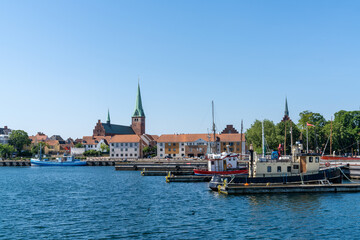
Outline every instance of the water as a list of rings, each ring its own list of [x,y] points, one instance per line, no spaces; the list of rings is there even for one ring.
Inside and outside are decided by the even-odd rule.
[[[242,239],[353,239],[360,238],[360,227],[358,222],[360,215],[359,193],[299,194],[262,195],[244,196],[225,196],[209,191],[206,183],[165,183],[165,177],[141,177],[139,172],[127,172],[115,171],[113,167],[30,167],[26,168],[0,167],[0,239],[168,239],[219,239],[223,238]]]

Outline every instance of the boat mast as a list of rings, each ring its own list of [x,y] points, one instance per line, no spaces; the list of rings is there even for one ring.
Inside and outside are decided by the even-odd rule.
[[[212,128],[213,132],[213,153],[214,153],[218,152],[216,150],[216,129],[214,119],[214,101],[212,101],[212,114],[213,128],[212,126],[213,130]]]
[[[264,121],[262,121],[262,143],[263,157],[265,157],[265,143],[264,128]]]
[[[240,143],[241,147],[239,148],[241,149],[240,156],[241,161],[243,158],[243,154],[242,156],[243,150],[243,146],[242,148],[243,144],[243,118],[241,121],[241,128]]]
[[[42,152],[41,141],[39,144],[40,147],[39,160],[42,160]]]
[[[291,146],[290,151],[291,151],[290,153],[292,156],[293,152],[292,150],[293,144],[293,137],[292,124],[290,127],[291,142]]]
[[[332,153],[332,130],[333,124],[332,115],[331,117],[331,121],[330,136],[330,154],[329,155],[333,154]]]
[[[287,134],[286,135],[287,131],[286,125],[287,121],[287,120],[284,121],[285,127],[285,134],[284,138],[285,136],[284,143],[284,157],[286,154],[286,140]]]

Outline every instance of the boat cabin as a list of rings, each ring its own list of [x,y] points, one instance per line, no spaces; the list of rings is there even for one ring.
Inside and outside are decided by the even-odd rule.
[[[236,169],[238,165],[239,155],[234,153],[230,153],[224,152],[220,154],[208,154],[208,170],[211,171],[226,171],[230,169]]]
[[[255,154],[254,161],[254,165],[252,169],[251,168],[251,162],[249,168],[250,170],[249,172],[250,176],[257,177],[264,177],[287,176],[296,175],[308,173],[315,173],[319,172],[320,164],[320,155],[316,154],[310,154],[304,153],[302,148],[302,144],[299,143],[292,148],[293,156],[285,156],[274,159],[269,156],[260,157]]]

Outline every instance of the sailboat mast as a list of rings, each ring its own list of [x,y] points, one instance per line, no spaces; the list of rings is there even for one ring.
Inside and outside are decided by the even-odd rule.
[[[332,133],[333,121],[331,116],[331,121],[330,136],[330,156],[332,153]]]
[[[218,152],[216,150],[216,143],[215,145],[216,141],[216,129],[214,119],[214,103],[212,100],[212,115],[213,127],[212,131],[213,129],[213,146],[214,150],[213,148],[213,153],[214,153]]]
[[[241,120],[241,129],[240,142],[240,146],[241,144],[240,149],[241,149],[240,156],[241,161],[243,157],[242,153],[243,155],[243,120]]]
[[[264,128],[264,121],[262,121],[262,143],[263,157],[265,157],[265,143]]]
[[[286,121],[287,123],[286,119],[284,122],[285,126],[285,130],[284,143],[284,155],[286,155],[286,145],[287,131]]]

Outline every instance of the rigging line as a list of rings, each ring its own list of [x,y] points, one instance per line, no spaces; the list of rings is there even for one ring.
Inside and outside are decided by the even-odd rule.
[[[324,156],[326,149],[328,143],[330,139],[330,134],[329,136],[323,151],[322,156]],[[330,154],[331,154],[331,153],[330,152]]]
[[[341,151],[350,147],[358,143],[356,142],[344,148],[340,149],[340,151]]]

